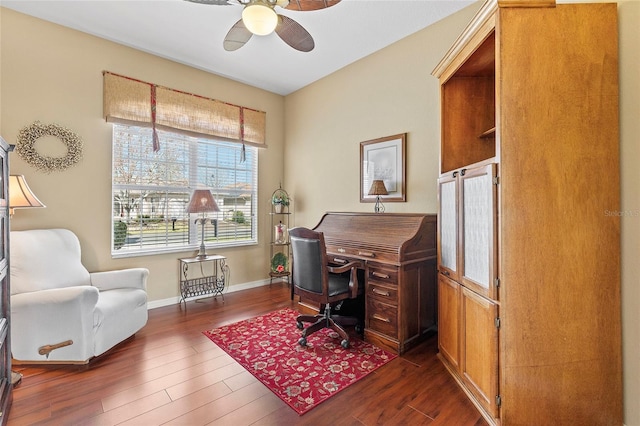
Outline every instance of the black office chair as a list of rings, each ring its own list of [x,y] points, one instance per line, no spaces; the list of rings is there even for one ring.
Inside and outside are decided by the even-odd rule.
[[[313,323],[303,330],[299,343],[302,347],[306,345],[308,336],[315,332],[324,328],[330,328],[337,332],[342,339],[341,346],[346,349],[349,345],[349,337],[347,333],[341,326],[359,325],[359,320],[355,317],[331,315],[332,304],[349,299],[355,299],[358,295],[358,285],[357,270],[360,262],[352,262],[342,265],[332,265],[328,261],[323,233],[300,227],[289,230],[290,239],[292,250],[292,280],[295,292],[306,299],[324,306],[324,312],[318,315],[298,315],[297,320],[298,329],[303,329],[303,322]]]

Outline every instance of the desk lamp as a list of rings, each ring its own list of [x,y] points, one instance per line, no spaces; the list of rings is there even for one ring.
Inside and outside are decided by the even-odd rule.
[[[385,210],[384,205],[381,203],[380,198],[381,195],[388,195],[388,192],[384,184],[383,180],[373,180],[371,187],[367,195],[376,195],[376,202],[373,210],[377,213],[383,213]]]
[[[15,209],[24,208],[46,207],[34,194],[26,182],[24,175],[9,175],[9,209],[10,215],[12,218]]]
[[[205,213],[210,212],[219,212],[220,210],[216,203],[210,190],[206,189],[195,189],[186,210],[187,213],[200,213],[203,215],[199,218],[195,219],[194,223],[197,224],[200,222],[202,231],[201,232],[201,243],[197,257],[202,258],[206,257],[205,242],[205,235],[204,228],[207,219]]]

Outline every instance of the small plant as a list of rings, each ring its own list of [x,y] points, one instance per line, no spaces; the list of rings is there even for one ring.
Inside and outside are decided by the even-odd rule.
[[[272,200],[271,200],[273,205],[277,205],[279,204],[283,206],[288,206],[290,205],[290,201],[288,195],[285,191],[280,189],[275,191],[272,196]]]
[[[271,260],[271,268],[272,272],[279,273],[283,273],[287,272],[288,268],[288,260],[285,254],[281,252],[276,252]]]

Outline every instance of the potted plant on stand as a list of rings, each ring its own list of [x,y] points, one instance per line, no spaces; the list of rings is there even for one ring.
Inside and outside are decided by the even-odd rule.
[[[288,260],[285,254],[281,252],[276,252],[271,260],[271,272],[277,276],[282,275],[288,275]]]
[[[290,204],[290,200],[287,192],[282,189],[277,189],[272,195],[271,201],[274,208],[275,213],[281,213],[284,211],[284,207],[288,207]]]

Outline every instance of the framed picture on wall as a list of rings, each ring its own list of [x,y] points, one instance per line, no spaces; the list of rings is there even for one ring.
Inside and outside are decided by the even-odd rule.
[[[360,202],[376,202],[377,195],[370,195],[374,181],[383,181],[387,194],[379,197],[386,202],[406,202],[405,182],[406,178],[405,161],[406,133],[360,142]]]

